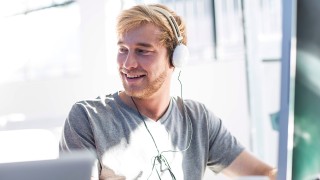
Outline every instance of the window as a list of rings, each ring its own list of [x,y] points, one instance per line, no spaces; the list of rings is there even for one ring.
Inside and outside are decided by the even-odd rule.
[[[0,3],[1,7],[7,10],[1,16],[0,27],[0,46],[1,50],[0,57],[0,83],[41,79],[56,77],[73,75],[80,71],[81,67],[80,55],[79,30],[80,19],[79,10],[77,4],[70,1],[59,3],[48,4],[44,4],[45,1],[36,1],[26,0],[24,1],[15,1],[8,3],[7,1]]]

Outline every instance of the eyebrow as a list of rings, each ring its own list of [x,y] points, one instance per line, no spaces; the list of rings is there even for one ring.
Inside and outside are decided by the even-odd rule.
[[[148,48],[153,47],[153,45],[146,43],[141,42],[136,44],[137,46],[148,47]],[[125,43],[123,41],[119,41],[118,40],[117,45],[121,45]]]

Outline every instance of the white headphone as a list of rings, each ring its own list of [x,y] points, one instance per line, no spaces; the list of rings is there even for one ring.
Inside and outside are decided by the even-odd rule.
[[[174,49],[172,57],[172,63],[174,66],[175,67],[180,68],[187,63],[189,56],[189,51],[187,47],[187,46],[182,43],[183,36],[182,36],[177,23],[173,16],[167,11],[166,10],[159,7],[154,7],[153,5],[152,9],[164,15],[169,22],[176,37],[177,41],[177,45]]]

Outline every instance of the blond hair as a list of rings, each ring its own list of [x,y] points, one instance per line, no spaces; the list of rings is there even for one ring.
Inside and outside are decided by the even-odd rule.
[[[179,27],[179,29],[183,38],[181,42],[186,45],[187,43],[186,27],[181,17],[167,7],[163,5],[159,4],[153,4],[147,5],[141,4],[143,5],[136,5],[129,9],[122,11],[120,15],[118,16],[116,29],[117,31],[118,37],[120,37],[130,30],[144,24],[149,23],[153,24],[160,28],[161,33],[159,37],[159,41],[160,45],[164,46],[167,48],[170,59],[172,58],[172,54],[174,49],[178,44],[177,39],[171,26],[167,18],[162,14],[154,9],[152,7],[158,7],[167,11],[174,17]]]

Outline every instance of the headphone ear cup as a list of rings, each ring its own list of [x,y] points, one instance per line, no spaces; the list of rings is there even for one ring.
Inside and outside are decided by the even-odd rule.
[[[182,44],[179,44],[175,47],[172,58],[172,64],[175,66],[173,67],[179,68],[183,67],[188,61],[189,55],[189,51],[186,45],[185,45],[181,43]]]

